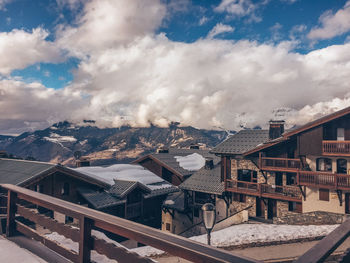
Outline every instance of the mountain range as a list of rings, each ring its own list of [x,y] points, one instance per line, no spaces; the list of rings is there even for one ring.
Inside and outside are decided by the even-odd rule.
[[[209,148],[213,147],[225,139],[228,134],[224,131],[197,129],[190,126],[182,127],[177,123],[173,123],[166,128],[155,126],[137,128],[129,126],[122,126],[118,128],[100,128],[96,126],[94,121],[86,121],[80,124],[66,121],[57,123],[45,129],[32,132],[26,132],[18,136],[10,136],[0,135],[0,150],[4,150],[8,153],[18,157],[56,163],[61,163],[72,167],[75,163],[74,153],[81,153],[81,155],[89,157],[93,165],[104,165],[118,163],[129,162],[145,154],[153,152],[162,147],[169,147],[186,148],[193,144],[197,144],[202,148]]]

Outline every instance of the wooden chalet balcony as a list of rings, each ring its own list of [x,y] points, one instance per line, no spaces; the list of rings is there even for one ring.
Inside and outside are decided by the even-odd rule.
[[[325,140],[323,141],[322,142],[322,151],[323,155],[336,156],[350,156],[350,141],[341,141],[329,140]]]
[[[271,198],[274,199],[292,201],[296,201],[300,202],[302,197],[300,189],[295,186],[274,186],[266,184],[247,182],[243,181],[231,180],[226,180],[226,191],[230,191],[236,193],[251,195],[259,197]]]
[[[284,158],[278,158],[264,157],[260,156],[259,159],[259,165],[261,170],[274,171],[297,172],[296,171],[302,167],[300,159]]]
[[[11,237],[19,233],[43,243],[47,247],[68,259],[74,262],[86,263],[91,262],[91,251],[93,250],[119,262],[151,263],[155,261],[139,255],[121,246],[118,246],[94,235],[93,231],[102,231],[112,233],[162,250],[172,255],[186,259],[192,262],[205,262],[222,263],[227,262],[258,263],[259,261],[241,256],[234,253],[213,247],[182,237],[171,234],[124,219],[46,195],[13,185],[5,184],[1,184],[0,188],[7,191],[6,237]],[[24,223],[24,221],[29,221],[42,226],[61,235],[77,243],[79,250],[76,252],[68,249],[58,242],[53,241],[36,231],[36,227]],[[27,204],[38,206],[75,218],[79,221],[79,228],[74,228],[66,224],[60,223],[49,217],[39,213],[36,209],[32,209],[28,208]],[[20,220],[21,217],[27,220]]]
[[[318,172],[312,171],[298,171],[297,176],[298,183],[299,185],[308,186],[314,186],[320,188],[332,189],[341,190],[350,190],[350,176],[345,174],[336,174],[324,172],[316,171]]]

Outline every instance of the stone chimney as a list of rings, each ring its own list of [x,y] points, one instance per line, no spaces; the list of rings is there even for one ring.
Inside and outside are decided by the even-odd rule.
[[[283,120],[270,120],[269,125],[269,139],[272,140],[281,137],[281,136],[284,132],[284,127],[285,121]]]
[[[207,170],[211,170],[215,167],[214,166],[213,158],[207,157],[205,160],[205,169]]]
[[[87,157],[81,157],[77,160],[76,161],[76,167],[86,167],[90,166],[90,159]]]

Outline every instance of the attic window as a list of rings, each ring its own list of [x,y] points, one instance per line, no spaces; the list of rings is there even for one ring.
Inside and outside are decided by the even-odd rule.
[[[65,182],[63,185],[62,189],[61,190],[61,194],[64,195],[69,195],[70,191],[70,186],[68,182]]]

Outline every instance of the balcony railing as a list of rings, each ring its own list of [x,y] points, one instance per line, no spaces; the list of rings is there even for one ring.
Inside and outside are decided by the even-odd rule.
[[[260,156],[259,159],[260,169],[262,170],[275,171],[285,171],[287,172],[296,171],[302,167],[301,162],[299,159],[284,158],[278,158],[264,157]]]
[[[282,200],[293,201],[301,201],[302,195],[299,188],[295,186],[281,186],[265,184],[248,182],[235,180],[227,180],[226,189],[228,191],[250,195],[262,197],[271,198]]]
[[[322,188],[333,189],[346,190],[350,190],[350,176],[345,174],[336,174],[324,172],[304,171],[298,171],[297,176],[298,184],[300,185],[309,186],[313,186]]]
[[[322,141],[322,149],[323,155],[343,156],[350,156],[350,141],[342,141],[328,140],[324,140],[326,141]]]
[[[154,247],[176,256],[195,262],[260,262],[253,259],[246,258],[242,256],[213,247],[182,237],[171,234],[124,219],[62,200],[13,185],[3,184],[0,188],[8,190],[7,205],[6,235],[9,237],[14,235],[18,232],[41,242],[46,246],[74,262],[90,262],[91,249],[119,262],[153,262],[152,260],[138,255],[126,249],[107,242],[92,235],[92,230],[105,231]],[[18,215],[46,228],[56,232],[79,244],[79,253],[66,249],[66,248],[40,234],[34,229],[18,220]],[[24,203],[37,205],[48,209],[74,218],[79,220],[79,229],[73,228],[68,225],[60,223],[51,218],[39,213],[34,209],[30,209],[23,205]]]

